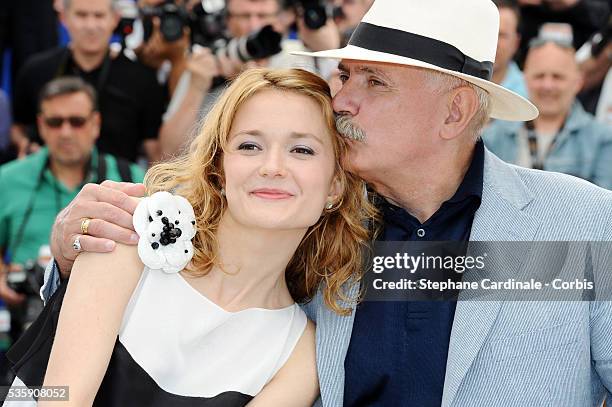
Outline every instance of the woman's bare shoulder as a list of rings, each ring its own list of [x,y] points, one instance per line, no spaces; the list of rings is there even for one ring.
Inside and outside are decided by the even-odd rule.
[[[115,269],[121,272],[127,272],[132,271],[140,273],[143,270],[144,266],[138,254],[137,246],[133,246],[117,243],[113,251],[105,253],[101,253],[85,252],[80,254],[77,258],[74,264],[73,272],[78,272],[82,269],[87,269],[91,271],[93,269],[101,269],[112,273]]]

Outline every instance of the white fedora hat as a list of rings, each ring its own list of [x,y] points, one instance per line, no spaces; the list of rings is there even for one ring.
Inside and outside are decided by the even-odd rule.
[[[296,52],[292,54],[328,58],[390,63],[425,68],[449,74],[463,79],[484,89],[490,94],[492,102],[491,117],[506,120],[526,121],[537,118],[538,109],[526,99],[492,82],[491,78],[496,51],[499,26],[499,13],[492,0],[375,0],[371,8],[355,30],[345,48],[316,52]]]

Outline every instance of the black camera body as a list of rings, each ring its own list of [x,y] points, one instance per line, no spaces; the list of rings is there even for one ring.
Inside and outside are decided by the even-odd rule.
[[[286,5],[295,7],[298,10],[302,17],[306,26],[307,27],[313,30],[317,30],[325,25],[330,14],[325,0],[286,0]]]
[[[165,41],[170,42],[177,41],[183,37],[184,30],[187,26],[190,30],[191,43],[207,46],[223,35],[224,26],[224,15],[221,9],[206,10],[202,2],[198,3],[190,12],[183,6],[179,6],[172,0],[167,0],[159,5],[152,7],[144,7],[140,9],[140,14],[143,24],[145,42],[149,39],[153,31],[153,18],[157,16],[160,20],[160,31]]]
[[[144,27],[144,37],[145,41],[149,39],[153,30],[153,18],[157,16],[160,20],[160,31],[165,41],[170,42],[176,41],[183,37],[183,31],[185,27],[189,26],[189,16],[186,10],[170,1],[166,1],[158,6],[150,7],[151,6],[143,7],[140,11]]]
[[[7,283],[10,288],[16,292],[28,296],[35,295],[33,296],[38,296],[43,283],[45,270],[37,263],[32,261],[28,261],[23,270],[16,272],[7,273]]]
[[[592,45],[591,53],[593,57],[598,57],[601,53],[607,46],[609,42],[612,35],[612,14],[609,19],[606,27],[600,32],[594,35],[595,36],[591,39]]]
[[[43,309],[44,305],[39,295],[40,290],[43,284],[45,269],[35,262],[29,261],[25,266],[23,270],[19,272],[12,272],[7,274],[7,283],[10,288],[16,292],[24,295],[26,298],[25,302],[20,306],[11,310],[11,314],[12,324],[18,325],[13,330],[17,337],[35,320]]]

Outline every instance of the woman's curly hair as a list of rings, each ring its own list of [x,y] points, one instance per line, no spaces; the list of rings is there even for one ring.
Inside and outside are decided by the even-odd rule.
[[[273,70],[269,69],[251,69],[237,77],[216,103],[204,120],[201,129],[191,144],[187,153],[179,157],[152,167],[144,179],[149,194],[162,190],[171,190],[187,199],[192,205],[196,214],[198,229],[194,240],[193,275],[206,275],[214,265],[219,266],[217,229],[228,204],[221,192],[223,181],[222,157],[235,115],[243,104],[256,93],[266,90],[273,90],[293,93],[311,98],[320,106],[332,140],[336,161],[335,176],[341,185],[342,194],[332,208],[325,210],[322,217],[308,230],[286,268],[286,281],[291,294],[296,302],[308,302],[321,288],[325,304],[339,314],[345,315],[351,312],[347,305],[358,300],[349,295],[352,285],[359,282],[364,264],[364,251],[370,238],[367,223],[376,218],[377,212],[369,201],[363,181],[342,169],[347,150],[346,141],[337,135],[329,88],[326,82],[316,75],[300,69]]]

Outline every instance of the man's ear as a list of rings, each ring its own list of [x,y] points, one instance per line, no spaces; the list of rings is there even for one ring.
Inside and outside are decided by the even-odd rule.
[[[448,99],[447,112],[447,116],[441,128],[441,136],[445,139],[449,140],[457,137],[463,133],[478,110],[479,101],[476,92],[471,88],[467,86],[462,86],[450,91]]]
[[[37,114],[37,125],[39,134],[41,138],[45,143],[46,145],[47,141],[47,130],[42,113]]]
[[[584,85],[585,81],[585,75],[583,71],[578,70],[576,79],[574,85],[574,94],[577,95],[582,89]]]
[[[95,139],[98,139],[99,135],[100,137],[101,125],[101,116],[99,112],[98,111],[94,111],[92,114],[92,125],[96,127],[97,130],[96,133]]]

